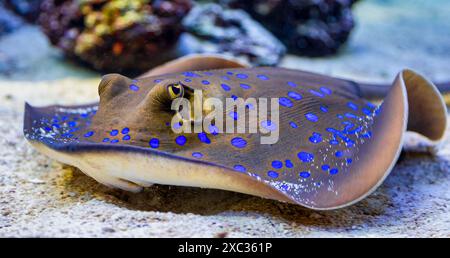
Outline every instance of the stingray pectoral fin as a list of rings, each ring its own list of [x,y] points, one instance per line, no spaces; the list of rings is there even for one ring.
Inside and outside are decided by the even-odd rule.
[[[266,184],[260,182],[251,177],[241,173],[235,173],[226,168],[199,163],[195,163],[176,158],[158,154],[150,155],[148,153],[140,151],[122,151],[94,148],[90,150],[70,152],[66,151],[57,151],[38,141],[30,141],[32,145],[42,153],[50,157],[63,163],[71,165],[78,168],[84,173],[92,177],[98,182],[107,186],[133,192],[137,192],[141,191],[143,187],[149,186],[155,183],[168,185],[187,186],[218,189],[226,190],[248,194],[281,201],[295,203],[289,197]]]
[[[439,144],[444,138],[447,122],[447,113],[445,104],[436,87],[426,79],[412,70],[404,70],[397,76],[389,93],[383,102],[375,119],[372,131],[372,139],[360,147],[358,160],[354,163],[347,175],[343,180],[335,182],[337,195],[330,193],[319,194],[314,201],[316,209],[329,209],[343,207],[354,203],[362,199],[374,191],[390,173],[394,166],[402,149],[404,137],[407,130],[415,131],[428,139],[432,145]]]
[[[188,71],[196,71],[217,69],[236,68],[247,68],[251,66],[249,64],[231,57],[217,54],[192,54],[174,60],[154,68],[147,72],[141,75],[140,78],[172,73],[176,73]]]
[[[404,84],[407,90],[407,95],[409,111],[408,124],[407,130],[416,132],[428,138],[432,143],[436,144],[446,137],[445,136],[447,125],[447,109],[444,101],[438,89],[429,81],[424,77],[411,70],[404,70],[397,80]]]

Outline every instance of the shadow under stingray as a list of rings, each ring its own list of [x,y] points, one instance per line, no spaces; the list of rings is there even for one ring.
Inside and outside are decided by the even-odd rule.
[[[72,192],[77,192],[81,195],[88,193],[94,197],[127,209],[143,211],[168,212],[179,214],[190,213],[205,216],[219,215],[242,216],[268,216],[282,220],[288,223],[307,226],[316,226],[330,228],[340,228],[357,226],[363,224],[374,224],[379,217],[393,216],[391,220],[395,220],[395,210],[401,209],[401,205],[409,205],[392,199],[397,195],[411,195],[415,184],[428,183],[424,181],[410,180],[411,174],[408,169],[394,170],[384,183],[371,195],[354,205],[336,210],[326,211],[316,211],[299,206],[228,191],[191,187],[156,185],[146,188],[141,193],[133,193],[109,188],[98,183],[74,167],[69,167],[68,173],[73,173],[69,180],[64,183],[65,190]],[[417,166],[424,162],[435,162],[429,155],[421,153],[408,153],[402,154],[397,166]],[[397,187],[400,181],[412,181],[408,187]],[[431,173],[421,169],[421,173]]]

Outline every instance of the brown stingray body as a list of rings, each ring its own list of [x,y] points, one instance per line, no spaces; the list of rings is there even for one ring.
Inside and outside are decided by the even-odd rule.
[[[404,135],[407,130],[420,133],[429,144],[436,145],[443,139],[447,124],[447,114],[444,102],[436,87],[422,76],[410,70],[400,72],[380,106],[375,106],[363,98],[366,92],[363,86],[353,82],[312,73],[280,68],[249,68],[235,61],[216,57],[191,57],[175,61],[155,69],[135,80],[119,75],[106,75],[99,86],[100,104],[96,105],[69,107],[27,108],[24,130],[28,140],[41,151],[58,160],[76,166],[102,183],[128,190],[136,191],[153,183],[195,186],[231,190],[294,203],[317,209],[331,209],[351,204],[367,195],[379,185],[392,169],[402,148]],[[231,109],[222,110],[224,117],[239,124],[260,104],[260,98],[276,99],[279,106],[279,119],[276,123],[270,122],[271,112],[259,126],[267,127],[265,132],[219,133],[207,127],[202,132],[177,133],[172,130],[174,112],[170,107],[173,99],[166,89],[175,85],[181,85],[185,96],[200,90],[204,97],[213,97],[223,101],[256,98],[255,107],[247,104],[245,110],[236,117]],[[260,139],[272,130],[279,131],[279,140],[271,144],[261,144]],[[188,121],[183,121],[184,126],[194,126]],[[204,116],[212,110],[202,110]],[[52,127],[57,120],[57,129]]]

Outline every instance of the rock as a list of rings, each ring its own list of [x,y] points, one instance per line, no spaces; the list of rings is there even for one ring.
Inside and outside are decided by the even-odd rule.
[[[191,0],[162,1],[116,0],[108,1],[104,0],[90,1],[64,0],[60,1],[52,0],[44,0],[42,7],[42,12],[39,19],[39,23],[53,45],[57,46],[69,57],[79,61],[99,71],[124,73],[128,75],[141,73],[156,65],[160,64],[175,57],[175,49],[178,38],[182,30],[181,19],[187,14],[191,7]]]
[[[244,11],[227,9],[216,4],[196,5],[183,21],[183,25],[188,33],[184,35],[181,44],[184,48],[184,51],[198,53],[216,53],[227,54],[231,56],[240,58],[254,65],[271,66],[277,65],[285,53],[285,47],[269,32],[256,22]]]
[[[4,35],[12,32],[17,29],[21,26],[23,25],[23,23],[21,19],[9,11],[5,9],[5,8],[1,3],[0,6],[0,37]]]
[[[258,21],[265,25],[268,29],[283,41],[291,52],[302,55],[309,56],[323,56],[336,53],[339,49],[347,40],[350,33],[354,26],[354,22],[351,8],[355,0],[338,0],[334,1],[324,0],[251,0],[244,1],[232,0],[219,0],[219,2],[230,7],[243,9]]]
[[[17,14],[24,18],[28,21],[31,22],[35,22],[37,19],[39,15],[40,11],[40,6],[43,1],[44,0],[5,0],[5,2],[6,6]]]

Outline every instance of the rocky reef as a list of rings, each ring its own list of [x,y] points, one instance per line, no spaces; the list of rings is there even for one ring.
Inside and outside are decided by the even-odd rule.
[[[228,55],[242,59],[249,63],[258,66],[273,66],[277,65],[286,52],[284,45],[261,25],[255,21],[244,11],[228,9],[216,4],[207,4],[196,6],[183,21],[184,28],[188,32],[184,37],[182,45],[185,51],[193,53],[219,53]]]
[[[20,16],[24,18],[28,21],[30,22],[34,22],[38,19],[40,12],[40,6],[43,1],[44,0],[4,0],[4,4],[7,5],[5,6]]]
[[[244,1],[234,0],[219,0],[220,3],[231,7],[245,10],[254,18],[260,22],[280,39],[288,48],[290,52],[301,55],[314,57],[335,54],[347,40],[350,33],[354,26],[354,21],[351,9],[356,0],[248,0]]]
[[[147,70],[153,66],[174,58],[175,54],[175,46],[182,31],[181,20],[190,11],[192,4],[190,0],[176,0],[170,1],[158,0],[154,1],[146,0],[84,0],[80,1],[74,0],[44,0],[41,7],[42,11],[38,21],[44,32],[49,38],[52,44],[60,48],[69,57],[80,61],[98,70],[108,72],[120,72],[130,74],[135,74]]]
[[[274,66],[279,64],[287,49],[293,54],[315,57],[335,54],[347,40],[354,24],[351,8],[356,0],[266,0],[249,0],[245,1],[225,0],[194,1],[190,0],[13,0],[5,0],[5,6],[28,21],[38,24],[54,46],[60,49],[65,56],[101,72],[117,72],[133,76],[144,72],[153,67],[180,56],[191,53],[218,53],[233,56],[256,66]],[[12,25],[0,17],[0,32],[11,30],[6,25]]]
[[[4,35],[12,32],[16,29],[20,27],[23,23],[21,19],[12,13],[8,10],[0,3],[0,37]]]

